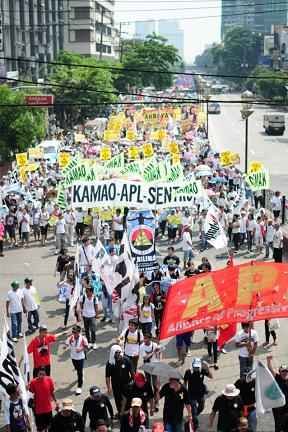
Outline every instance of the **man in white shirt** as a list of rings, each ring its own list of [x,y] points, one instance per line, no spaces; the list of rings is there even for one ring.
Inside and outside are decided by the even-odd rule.
[[[26,247],[25,246],[25,243],[27,247],[29,247],[29,243],[30,225],[30,217],[26,209],[24,207],[20,221],[21,229],[22,246]]]
[[[84,233],[84,220],[85,212],[81,209],[83,208],[79,208],[75,210],[75,218],[76,224],[75,228],[78,241],[79,240],[81,239]]]
[[[140,347],[143,341],[143,336],[142,332],[138,327],[138,321],[134,319],[130,319],[128,327],[122,332],[120,336],[120,340],[124,342],[124,352],[125,356],[129,358],[134,372],[137,370],[138,360],[139,359]]]
[[[92,264],[95,257],[95,249],[93,245],[91,245],[90,240],[88,237],[84,237],[82,241],[82,245],[79,248],[79,261],[80,271],[81,273],[85,272],[89,272],[92,268]]]
[[[281,229],[279,223],[275,223],[274,228],[275,228],[273,238],[273,256],[275,263],[282,263],[283,243],[283,234]]]
[[[98,298],[94,295],[93,290],[89,285],[86,289],[85,293],[80,300],[80,305],[82,312],[83,321],[84,323],[85,333],[88,343],[89,348],[97,349],[96,338],[96,320],[98,313]]]
[[[30,278],[25,278],[24,283],[25,285],[22,291],[23,295],[23,298],[24,306],[27,312],[28,329],[29,333],[33,333],[33,331],[39,327],[39,315],[38,310],[39,304],[38,306],[37,300],[38,294],[36,289],[32,284],[32,279]]]
[[[74,245],[74,237],[75,225],[75,221],[76,221],[74,212],[72,208],[70,208],[66,210],[64,216],[65,223],[66,235],[67,245],[70,245],[72,248]]]
[[[184,269],[185,269],[188,262],[192,260],[194,256],[192,246],[192,239],[189,228],[187,227],[185,228],[184,228],[182,236],[182,247],[184,254]]]
[[[253,328],[253,323],[249,323],[245,322],[246,323],[241,323],[242,330],[237,334],[235,341],[236,347],[240,348],[239,352],[240,372],[240,377],[244,375],[247,370],[253,370],[253,365],[254,355],[256,351],[258,343],[258,337],[257,333]]]
[[[55,254],[58,254],[58,251],[65,248],[65,222],[64,215],[61,213],[59,213],[58,219],[55,225],[56,243],[56,249]]]
[[[22,323],[22,312],[26,313],[25,308],[23,301],[23,293],[21,289],[20,290],[20,285],[18,281],[14,280],[11,284],[12,290],[8,291],[6,303],[6,313],[8,318],[11,317],[11,325],[12,341],[16,342],[23,336],[21,331]]]
[[[78,386],[75,393],[76,395],[80,395],[82,391],[83,381],[83,373],[85,358],[85,350],[88,349],[88,343],[86,338],[81,335],[81,327],[78,325],[74,325],[72,329],[72,335],[66,339],[65,345],[70,349],[70,353],[73,366],[77,373],[77,378]]]
[[[280,194],[282,194],[278,191],[276,191],[274,196],[272,197],[271,202],[273,214],[275,219],[279,218],[282,206],[282,200]]]
[[[116,215],[113,216],[113,224],[114,238],[116,243],[120,243],[122,239],[124,230],[123,223],[123,218],[121,215],[121,210],[119,209],[116,210]]]

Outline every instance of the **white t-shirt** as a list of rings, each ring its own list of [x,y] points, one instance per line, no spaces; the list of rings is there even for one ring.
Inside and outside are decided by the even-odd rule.
[[[76,211],[75,214],[76,223],[83,223],[84,217],[85,216],[85,212],[81,211]]]
[[[80,360],[85,359],[85,350],[83,350],[79,352],[75,351],[79,348],[88,348],[88,344],[87,339],[83,336],[81,335],[76,339],[73,335],[68,338],[67,338],[65,343],[70,349],[71,359],[76,360]]]
[[[123,220],[122,216],[114,216],[113,219],[113,227],[114,231],[123,231]]]
[[[68,224],[73,224],[74,226],[75,222],[75,216],[73,212],[69,212],[64,214],[65,223]]]
[[[125,338],[127,330],[126,328],[121,334],[121,337],[124,338],[124,351],[125,355],[132,357],[134,356],[138,356],[139,354],[140,349],[140,345],[143,341],[143,335],[141,330],[136,330],[133,334],[129,329],[127,336],[127,338]],[[138,332],[139,334],[140,344],[138,344]]]
[[[249,333],[244,332],[244,329],[237,334],[235,341],[237,343],[243,342],[249,340]],[[251,334],[250,339],[252,345],[253,345],[258,342],[258,337],[257,332],[253,329],[251,329]],[[242,357],[249,357],[249,354],[246,346],[242,346],[244,347],[240,347],[239,352],[239,356]]]
[[[282,206],[282,202],[281,197],[279,197],[273,196],[271,200],[272,208],[273,210],[277,211],[281,211]]]
[[[82,305],[83,303],[82,316],[86,318],[91,318],[96,316],[95,307],[98,303],[98,300],[96,296],[92,295],[93,296],[89,299],[87,296],[83,296],[82,295],[81,300]]]
[[[92,265],[93,258],[95,257],[95,248],[93,247],[94,246],[90,244],[87,246],[83,246],[85,245],[80,246],[79,251],[79,265],[82,266],[87,266]]]
[[[154,352],[152,356],[150,357],[149,362],[155,362],[159,361],[159,352],[155,354],[155,350],[158,348],[158,344],[154,342],[151,342],[148,346],[143,342],[140,346],[140,356],[144,363],[144,358],[147,354],[151,354],[151,352]]]
[[[283,247],[283,234],[281,230],[280,229],[277,231],[275,230],[273,237],[273,247],[277,249],[279,249]]]
[[[12,313],[18,313],[23,311],[22,304],[21,300],[23,299],[23,293],[21,289],[20,288],[15,291],[13,290],[9,290],[7,296],[7,301],[9,301],[9,312]]]
[[[247,220],[246,216],[242,216],[244,217],[241,217],[239,221],[240,223],[240,233],[244,233],[242,234],[246,233],[247,229]]]
[[[65,220],[64,218],[62,219],[58,219],[56,223],[56,234],[65,234]]]
[[[30,217],[27,213],[24,215],[22,215],[21,224],[21,231],[22,233],[29,232],[30,232]]]
[[[141,306],[140,309],[140,317],[139,319],[141,323],[151,323],[152,321],[152,311],[154,310],[154,306],[155,305],[151,304],[148,306]]]
[[[24,304],[27,311],[33,311],[38,309],[38,305],[36,302],[35,297],[36,299],[37,292],[36,288],[33,286],[32,285],[29,289],[25,287],[24,287],[22,291],[23,293]]]
[[[192,249],[192,239],[190,233],[188,231],[184,231],[182,238],[182,247],[183,251],[188,251]]]
[[[274,234],[274,230],[275,231],[273,226],[271,225],[267,225],[266,238],[266,242],[269,243],[273,241]]]
[[[255,220],[249,220],[248,218],[247,227],[247,231],[253,232],[254,230],[255,228],[256,230],[256,224]]]

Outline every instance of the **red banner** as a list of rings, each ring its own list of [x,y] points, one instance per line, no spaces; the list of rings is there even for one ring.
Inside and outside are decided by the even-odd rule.
[[[288,264],[262,263],[253,262],[237,266],[233,266],[217,271],[208,273],[195,277],[187,278],[174,284],[170,287],[161,326],[160,339],[165,339],[172,336],[197,329],[201,329],[211,326],[216,326],[238,322],[262,320],[275,317],[288,317]]]

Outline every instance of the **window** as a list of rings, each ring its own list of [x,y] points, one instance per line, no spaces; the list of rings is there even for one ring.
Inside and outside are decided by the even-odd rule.
[[[107,26],[106,28],[107,32],[107,35],[110,36],[112,35],[112,29],[111,28]]]
[[[75,42],[89,42],[91,41],[90,36],[90,30],[83,29],[81,30],[75,30]]]
[[[111,46],[107,46],[107,53],[111,54]]]
[[[75,15],[75,19],[80,19],[78,20],[85,19],[90,19],[90,8],[86,7],[75,7],[74,10]]]

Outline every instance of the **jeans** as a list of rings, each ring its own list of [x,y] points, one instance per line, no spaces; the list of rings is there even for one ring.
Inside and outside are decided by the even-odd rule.
[[[272,251],[273,254],[273,242],[266,242],[265,246],[266,252],[265,254],[265,258],[269,258],[270,252],[270,247]]]
[[[252,231],[247,231],[247,239],[248,251],[251,251],[252,250],[253,240],[254,236]]]
[[[20,333],[21,333],[22,319],[22,312],[17,312],[19,313],[11,313],[11,324],[12,338],[18,338]]]
[[[202,231],[200,235],[200,246],[202,250],[203,250],[207,249],[208,245],[207,239],[204,231]]]
[[[103,309],[103,313],[105,318],[110,319],[112,319],[112,296],[108,294],[105,296],[103,292],[102,294],[102,298],[101,298]]]
[[[145,334],[149,334],[152,333],[152,322],[147,322],[149,323],[141,323],[141,327],[143,335]]]
[[[66,327],[68,322],[70,307],[70,304],[69,299],[66,299],[65,308],[64,322],[64,326]]]
[[[72,362],[75,369],[77,373],[77,377],[78,387],[81,388],[82,388],[83,384],[83,373],[84,363],[84,359],[77,360],[73,359],[72,358]]]
[[[56,249],[60,251],[63,248],[65,248],[65,234],[56,234]]]
[[[74,233],[75,229],[74,224],[66,224],[65,228],[66,232],[66,239],[67,245],[73,246],[74,242]]]
[[[255,409],[249,413],[248,418],[248,425],[252,432],[256,432],[257,430],[257,420],[256,409]]]
[[[213,360],[215,364],[217,364],[218,350],[218,345],[217,341],[213,342],[208,342],[207,346],[209,358],[210,357],[212,356],[212,348],[213,350]]]
[[[240,368],[240,376],[244,376],[242,375],[249,370],[251,371],[253,368],[253,357],[243,357],[239,356]]]
[[[37,309],[36,309],[32,311],[28,311],[27,319],[28,323],[28,328],[31,332],[33,330],[33,326],[34,327],[38,328],[39,324],[39,314]]]
[[[205,405],[205,401],[204,397],[197,400],[191,400],[191,407],[194,425],[196,429],[197,428],[199,427],[199,421],[198,417],[204,409]]]
[[[273,330],[270,331],[269,326],[269,320],[265,320],[265,339],[267,344],[269,344],[270,339],[270,335],[272,336],[273,340],[273,342],[275,342],[277,338],[276,334],[277,333]]]
[[[83,317],[85,333],[88,343],[95,343],[96,341],[96,317]]]
[[[165,426],[165,432],[183,432],[183,422],[181,421],[180,423],[172,424],[166,423]]]

